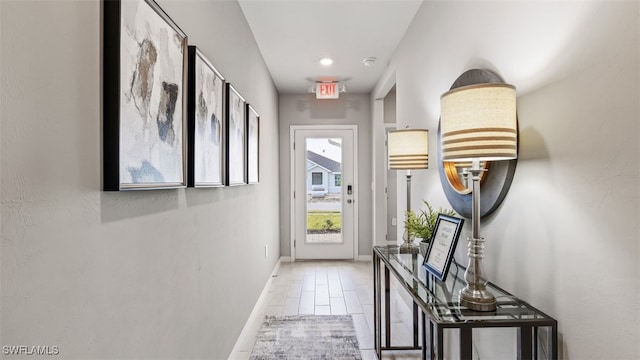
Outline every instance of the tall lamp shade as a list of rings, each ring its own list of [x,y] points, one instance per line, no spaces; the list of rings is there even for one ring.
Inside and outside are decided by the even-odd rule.
[[[402,170],[407,170],[406,178],[407,180],[407,214],[411,211],[411,170],[428,169],[428,130],[424,129],[403,129],[388,132],[388,161],[389,169]],[[418,245],[414,244],[413,238],[409,233],[408,229],[405,225],[405,231],[403,236],[404,240],[400,247],[400,252],[408,252],[413,253],[418,251]]]
[[[507,84],[486,83],[460,87],[445,93],[441,96],[442,156],[442,161],[469,161],[473,159],[486,160],[505,160],[517,158],[516,90],[514,86]]]
[[[422,129],[404,129],[398,130],[390,131],[388,135],[388,161],[389,169],[403,170],[424,169],[428,169],[428,130]]]
[[[479,167],[479,161],[509,160],[517,158],[517,135],[516,94],[514,86],[502,83],[483,83],[459,87],[444,93],[441,97],[441,152],[443,161],[471,161],[471,168],[467,170],[472,176],[473,183],[472,194],[472,236],[469,240],[468,250],[469,264],[465,273],[466,286],[460,291],[460,303],[473,311],[495,311],[497,307],[496,297],[486,289],[487,279],[482,266],[484,255],[484,239],[480,235],[480,175],[484,170]]]

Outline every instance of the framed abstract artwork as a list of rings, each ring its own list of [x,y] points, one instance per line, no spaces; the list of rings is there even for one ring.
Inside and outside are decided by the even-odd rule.
[[[256,111],[251,105],[247,104],[246,114],[247,112],[247,125],[246,125],[248,133],[247,150],[247,175],[249,184],[255,184],[259,182],[259,137],[260,133],[259,129],[260,117]]]
[[[194,46],[188,46],[188,108],[189,138],[188,145],[189,149],[188,164],[188,187],[211,187],[224,186],[225,179],[224,174],[225,169],[224,162],[224,104],[225,80],[198,48]]]
[[[428,249],[425,255],[423,265],[427,271],[436,277],[439,281],[445,281],[447,276],[457,243],[465,219],[463,219],[442,214],[438,214],[435,227],[431,237]]]
[[[108,191],[186,187],[186,120],[187,36],[153,0],[108,0],[104,2],[103,147],[103,189]]]
[[[246,119],[245,115],[246,109],[246,101],[231,84],[227,83],[226,88],[226,100],[227,104],[226,109],[226,162],[227,166],[226,177],[226,185],[230,186],[247,184],[246,149]]]

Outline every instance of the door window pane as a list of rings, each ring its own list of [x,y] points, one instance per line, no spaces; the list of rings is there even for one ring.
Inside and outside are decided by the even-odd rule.
[[[306,138],[307,170],[306,178],[307,190],[307,230],[306,243],[311,244],[334,243],[343,243],[342,228],[342,188],[341,184],[342,160],[342,139],[320,138]],[[327,182],[323,183],[326,176]]]

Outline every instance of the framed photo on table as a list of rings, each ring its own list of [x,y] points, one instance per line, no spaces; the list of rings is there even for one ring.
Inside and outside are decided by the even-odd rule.
[[[427,252],[425,256],[423,265],[427,271],[436,277],[439,281],[445,281],[448,273],[449,269],[457,243],[465,219],[463,219],[442,214],[439,213],[430,243]]]
[[[186,187],[186,122],[187,36],[153,0],[104,0],[103,47],[103,190],[108,191]]]

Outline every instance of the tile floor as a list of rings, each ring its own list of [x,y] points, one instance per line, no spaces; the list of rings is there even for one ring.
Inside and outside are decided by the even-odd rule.
[[[371,262],[336,261],[306,261],[304,262],[283,262],[273,277],[265,295],[257,305],[233,351],[230,358],[240,360],[248,359],[265,315],[328,314],[352,314],[363,360],[376,359],[373,335],[374,324],[373,313],[373,283]],[[396,286],[392,283],[391,307],[392,311],[392,345],[409,345],[412,341],[411,309],[395,290]],[[383,359],[420,359],[420,351],[404,352],[383,352]]]

